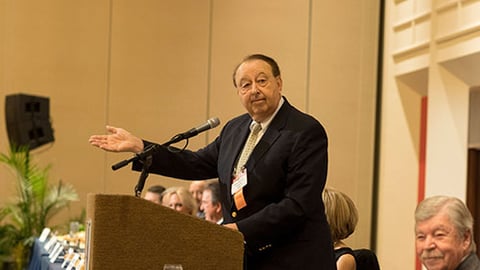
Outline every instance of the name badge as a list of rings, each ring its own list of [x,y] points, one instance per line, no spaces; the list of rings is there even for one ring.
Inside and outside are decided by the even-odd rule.
[[[231,192],[232,196],[233,195],[236,193],[245,186],[246,186],[248,182],[247,177],[247,172],[246,168],[242,170],[233,180]]]

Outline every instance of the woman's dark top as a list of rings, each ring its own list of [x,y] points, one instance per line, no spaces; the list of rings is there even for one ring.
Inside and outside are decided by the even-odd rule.
[[[346,254],[351,254],[349,255],[355,256],[352,249],[348,247],[341,247],[343,248],[335,249],[334,252],[335,256],[335,260],[338,261],[338,259],[342,256]]]

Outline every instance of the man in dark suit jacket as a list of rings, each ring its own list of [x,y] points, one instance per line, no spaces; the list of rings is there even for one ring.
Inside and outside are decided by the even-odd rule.
[[[327,135],[322,125],[312,117],[294,108],[282,95],[282,81],[277,63],[271,58],[264,55],[255,54],[247,57],[236,67],[232,78],[241,101],[248,113],[233,119],[225,124],[220,134],[212,143],[197,151],[170,151],[166,148],[162,147],[153,154],[150,172],[186,180],[219,178],[224,220],[224,226],[240,231],[244,236],[246,246],[245,269],[306,269],[327,270],[336,269],[329,229],[324,212],[322,193],[326,181],[327,167]],[[109,151],[130,151],[138,153],[151,144],[132,135],[123,129],[107,126],[110,135],[95,135],[90,138],[91,144]],[[254,121],[262,126],[256,144],[245,164],[237,164]],[[134,170],[141,170],[143,165],[136,161],[133,165]],[[238,180],[236,187],[232,187],[232,182]],[[129,147],[120,147],[121,142]]]

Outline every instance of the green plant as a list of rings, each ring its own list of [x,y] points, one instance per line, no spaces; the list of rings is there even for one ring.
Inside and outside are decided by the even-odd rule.
[[[27,147],[11,147],[8,154],[0,153],[0,163],[3,163],[13,171],[16,181],[16,187],[17,195],[13,201],[7,203],[4,207],[0,208],[0,256],[7,258],[13,258],[17,263],[18,269],[23,269],[28,262],[30,251],[35,239],[47,225],[49,220],[62,209],[68,206],[71,201],[78,200],[78,196],[74,188],[70,184],[65,184],[60,181],[55,185],[49,185],[48,178],[48,173],[51,166],[41,168],[31,162],[31,158],[30,153]]]

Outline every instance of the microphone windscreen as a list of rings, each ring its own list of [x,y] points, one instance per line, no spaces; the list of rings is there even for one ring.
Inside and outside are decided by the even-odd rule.
[[[220,123],[220,121],[218,117],[213,117],[215,118],[211,118],[207,121],[210,127],[210,128],[214,128],[218,126]]]

